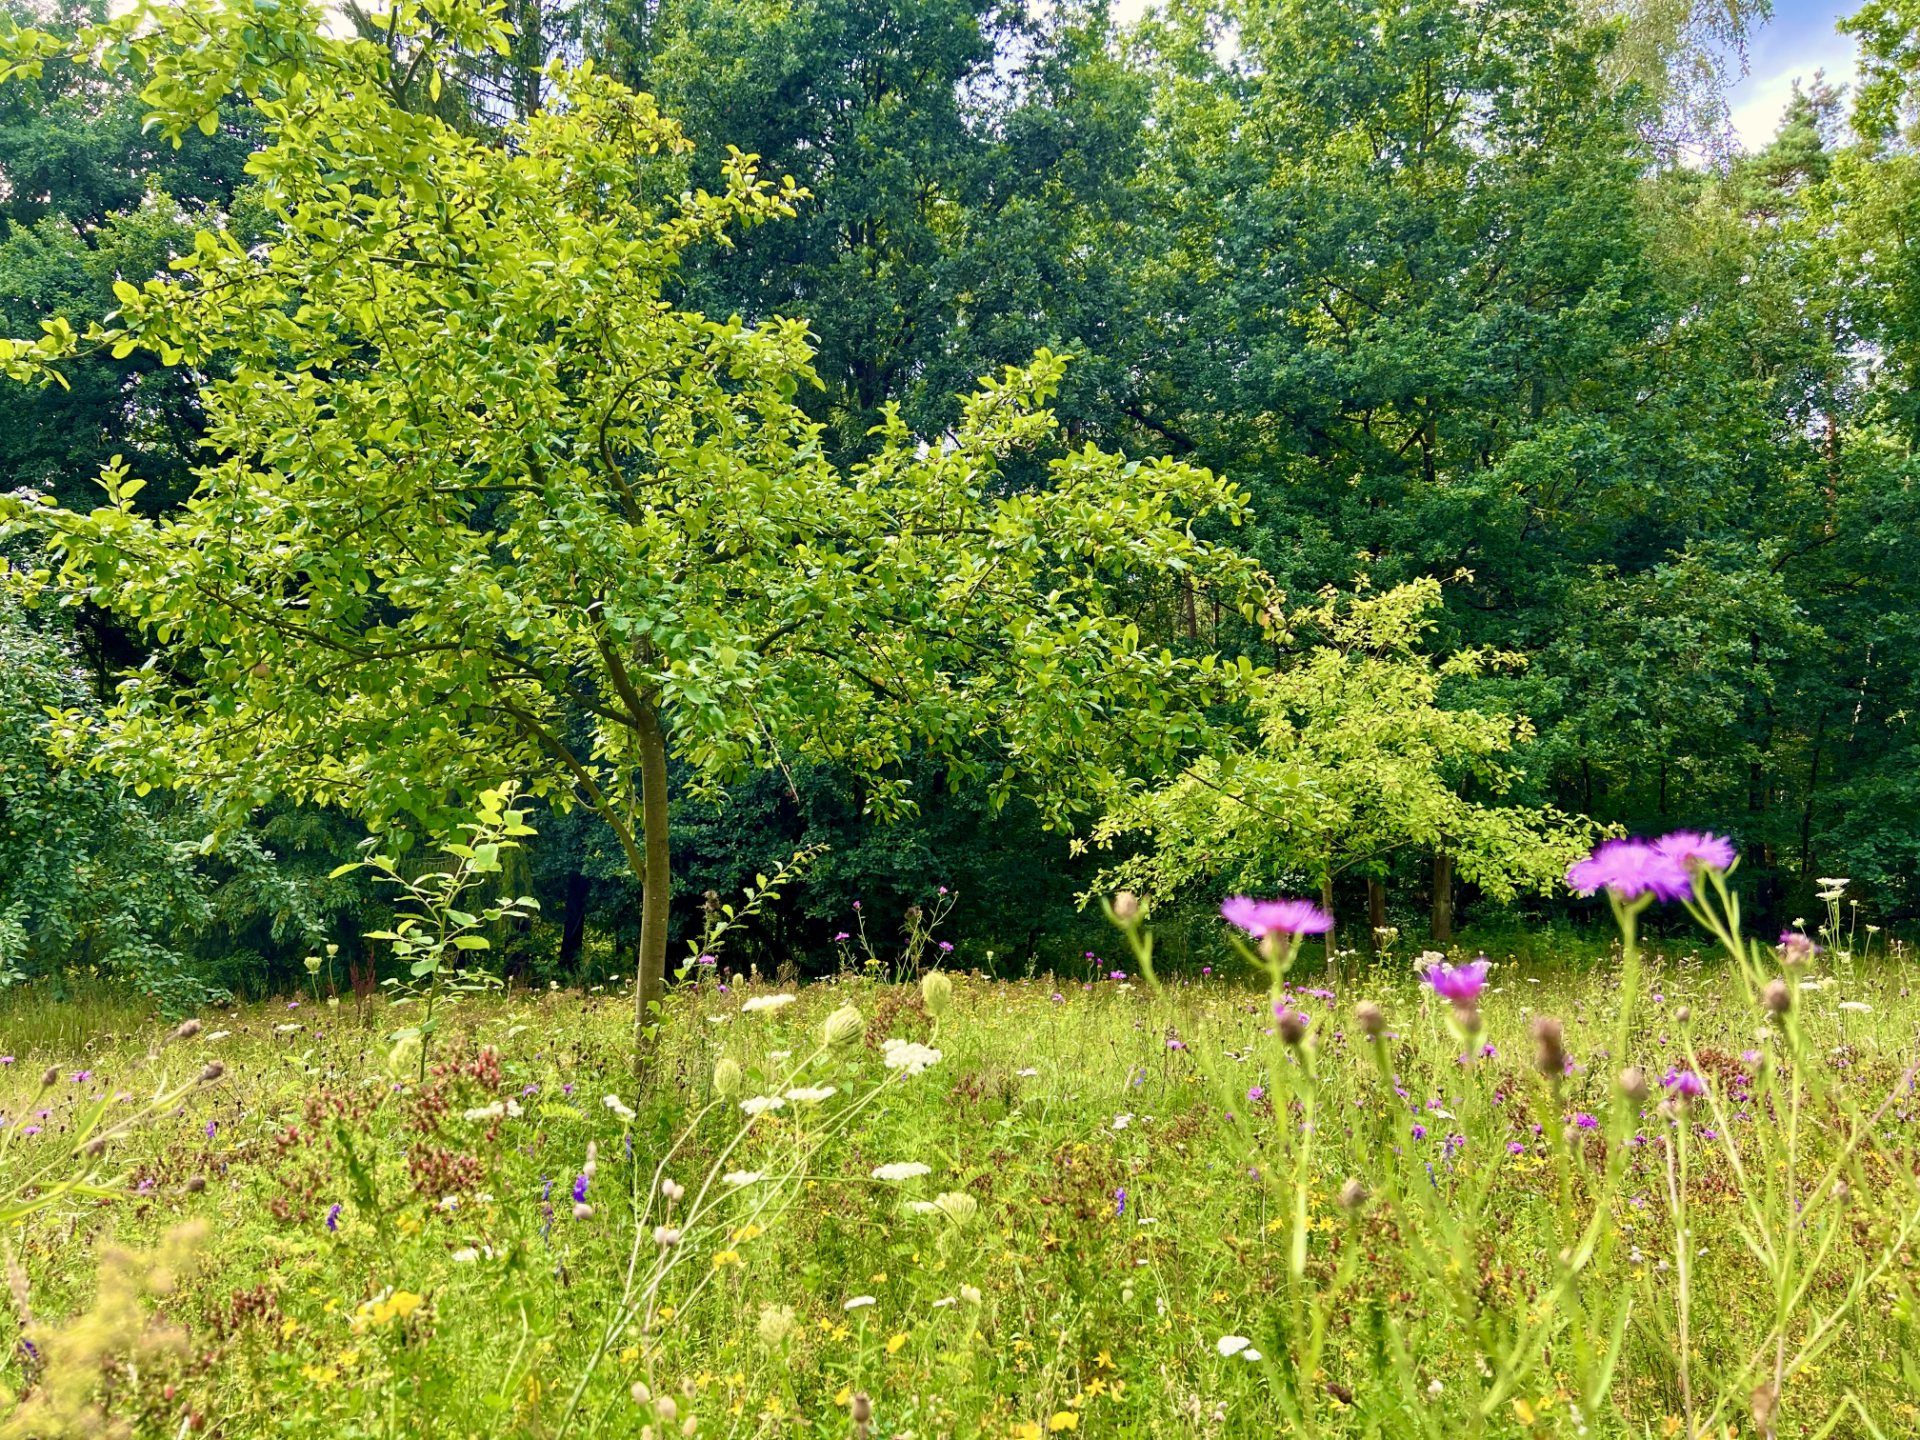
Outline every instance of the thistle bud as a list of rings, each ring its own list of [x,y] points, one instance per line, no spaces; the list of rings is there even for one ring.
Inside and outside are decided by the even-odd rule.
[[[654,1403],[655,1412],[662,1422],[670,1425],[676,1422],[679,1417],[678,1405],[671,1396],[662,1395],[657,1398]]]
[[[1837,1180],[1834,1185],[1831,1194],[1835,1203],[1844,1205],[1850,1197],[1850,1189],[1844,1180]]]
[[[196,1174],[188,1179],[185,1185],[186,1191],[191,1194],[203,1193],[206,1187],[206,1178],[202,1175]]]
[[[1532,1034],[1535,1044],[1535,1065],[1542,1075],[1557,1079],[1565,1075],[1566,1062],[1562,1023],[1555,1017],[1539,1016],[1532,1023]]]
[[[683,1423],[681,1429],[681,1434],[689,1440],[697,1433],[698,1425],[698,1420],[696,1416],[690,1414]]]
[[[954,990],[951,978],[942,971],[935,970],[930,972],[923,978],[921,989],[923,1002],[928,1012],[938,1020],[951,1006]]]
[[[1750,1406],[1755,1426],[1763,1436],[1772,1433],[1772,1423],[1779,1393],[1772,1382],[1763,1382],[1752,1390],[1750,1396]]]
[[[651,1402],[652,1396],[649,1388],[643,1381],[637,1381],[631,1386],[630,1393],[636,1404],[646,1405]]]
[[[730,1057],[723,1057],[715,1066],[713,1081],[716,1092],[723,1098],[729,1098],[741,1088],[742,1072],[738,1063]]]
[[[677,1203],[684,1198],[685,1191],[683,1187],[670,1179],[664,1179],[662,1183],[662,1192],[669,1203]]]
[[[1141,907],[1138,897],[1132,892],[1123,890],[1114,896],[1111,903],[1112,916],[1123,926],[1132,926],[1139,918]]]
[[[1288,1009],[1283,1009],[1277,1017],[1276,1028],[1283,1042],[1290,1048],[1298,1048],[1302,1043],[1306,1035],[1308,1026],[1308,1017],[1301,1013]]]
[[[44,1071],[40,1082],[43,1089],[55,1085],[59,1079],[59,1072],[57,1068],[49,1067]]]
[[[1638,1066],[1627,1066],[1618,1076],[1618,1085],[1623,1095],[1636,1104],[1644,1104],[1650,1092],[1648,1079],[1644,1070]]]
[[[173,1038],[180,1040],[189,1039],[201,1032],[202,1022],[196,1018],[191,1018],[182,1022],[173,1033]]]
[[[1776,977],[1768,982],[1763,992],[1763,1004],[1768,1011],[1776,1015],[1783,1015],[1789,1011],[1792,1005],[1792,991],[1784,980]]]
[[[224,1065],[218,1060],[207,1063],[198,1077],[201,1083],[212,1083],[220,1079],[224,1073]]]
[[[1359,1029],[1368,1039],[1377,1039],[1384,1033],[1386,1021],[1383,1011],[1375,1002],[1363,1000],[1356,1005],[1354,1013]]]
[[[870,1396],[865,1392],[860,1392],[851,1397],[850,1408],[850,1416],[855,1427],[856,1436],[864,1440],[872,1417],[872,1406]]]
[[[1676,1009],[1674,1013],[1675,1022],[1679,1025],[1684,1026],[1690,1022],[1691,1016],[1690,1007],[1683,1005]]]
[[[1367,1186],[1359,1179],[1350,1177],[1343,1185],[1338,1195],[1338,1203],[1342,1209],[1350,1213],[1358,1212],[1367,1202],[1370,1193]]]
[[[830,1014],[822,1025],[821,1034],[823,1044],[830,1048],[837,1048],[856,1042],[865,1032],[865,1021],[860,1011],[852,1005],[844,1005]]]
[[[105,1138],[95,1137],[87,1142],[82,1148],[81,1153],[88,1158],[97,1158],[103,1154],[106,1148]]]
[[[1483,1027],[1483,1019],[1477,1005],[1471,1001],[1455,1003],[1453,1007],[1454,1022],[1462,1034],[1469,1037],[1478,1035]]]
[[[652,1234],[657,1245],[663,1249],[670,1249],[678,1244],[681,1237],[678,1229],[664,1225],[656,1227]]]
[[[591,1205],[583,1201],[575,1204],[573,1208],[574,1218],[578,1221],[584,1221],[592,1218],[593,1210]]]

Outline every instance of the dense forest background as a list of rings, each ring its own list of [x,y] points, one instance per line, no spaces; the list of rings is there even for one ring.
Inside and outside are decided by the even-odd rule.
[[[1296,601],[1438,577],[1446,586],[1434,651],[1491,645],[1527,663],[1454,685],[1449,700],[1529,716],[1519,798],[1645,832],[1697,825],[1739,841],[1743,893],[1762,926],[1814,913],[1817,877],[1848,876],[1883,925],[1920,911],[1920,526],[1912,368],[1920,362],[1920,183],[1909,128],[1915,28],[1897,5],[1862,11],[1864,75],[1808,82],[1757,154],[1729,147],[1713,82],[1752,14],[1659,27],[1546,0],[1180,4],[1121,28],[1101,5],[1003,6],[977,0],[512,0],[510,53],[472,58],[461,85],[412,97],[477,133],[501,132],[543,104],[547,61],[591,58],[680,119],[696,148],[659,166],[661,193],[718,185],[729,145],[809,191],[796,216],[692,255],[675,301],[716,316],[805,318],[822,386],[803,398],[838,459],[860,458],[885,405],[937,440],[977,377],[1047,347],[1073,357],[1057,408],[1075,439],[1208,465],[1251,492],[1257,523],[1236,538]],[[264,800],[248,830],[219,837],[188,794],[135,796],[102,772],[50,763],[40,747],[48,710],[111,705],[116,673],[143,660],[138,638],[84,608],[58,615],[5,603],[0,625],[0,980],[100,966],[166,986],[284,987],[324,943],[357,967],[384,905],[360,878],[326,878],[366,833],[346,815]],[[889,952],[910,907],[955,897],[942,931],[969,964],[1061,965],[1101,942],[1078,898],[1102,862],[1018,803],[996,811],[930,761],[911,778],[919,813],[879,826],[846,775],[796,761],[713,799],[675,799],[675,928],[697,934],[705,892],[728,894],[804,846],[830,846],[729,960],[829,965],[857,913]],[[244,166],[262,127],[241,100],[178,150],[143,129],[141,102],[54,66],[0,89],[0,312],[10,335],[111,313],[115,278],[153,275],[203,227],[260,232]],[[102,463],[123,454],[150,483],[140,503],[155,514],[190,495],[201,433],[193,374],[137,355],[76,361],[63,388],[0,387],[0,482],[88,507]],[[508,883],[540,897],[545,918],[510,945],[509,964],[534,981],[621,972],[638,930],[635,882],[591,816],[540,809]],[[1287,653],[1192,587],[1140,592],[1140,626],[1170,646],[1286,666]],[[1389,918],[1411,937],[1426,933],[1434,857],[1405,852],[1380,869]],[[1455,912],[1470,925],[1590,919],[1577,900],[1498,908],[1461,886]],[[19,22],[74,26],[99,10],[14,7]]]

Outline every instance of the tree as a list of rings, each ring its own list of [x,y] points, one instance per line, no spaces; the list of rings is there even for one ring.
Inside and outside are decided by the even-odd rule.
[[[38,580],[121,615],[156,647],[97,731],[106,755],[144,785],[189,786],[236,814],[275,795],[347,806],[382,828],[406,816],[431,829],[500,778],[595,809],[644,886],[638,992],[644,1006],[664,985],[668,889],[667,760],[670,747],[708,784],[798,755],[836,761],[861,780],[870,812],[898,808],[905,762],[928,751],[948,758],[950,783],[1033,784],[1058,822],[1140,764],[1169,764],[1208,733],[1200,706],[1252,673],[1146,647],[1120,603],[1129,584],[1172,571],[1254,615],[1262,600],[1251,565],[1194,536],[1184,516],[1242,517],[1245,497],[1207,472],[1167,460],[1133,464],[1090,448],[1055,455],[1036,490],[1007,484],[1006,461],[1055,440],[1045,404],[1064,368],[1052,354],[980,385],[951,434],[922,444],[889,408],[869,461],[838,471],[793,397],[813,379],[799,322],[746,326],[673,309],[662,290],[687,246],[786,215],[799,197],[732,158],[725,187],[657,213],[644,202],[646,164],[685,143],[652,103],[586,68],[550,71],[554,101],[496,148],[394,101],[396,55],[420,72],[501,35],[488,10],[465,1],[399,7],[396,44],[327,35],[320,6],[197,3],[140,10],[80,38],[81,49],[139,68],[159,125],[180,134],[237,85],[267,118],[269,142],[250,164],[278,234],[261,248],[203,231],[171,279],[115,286],[122,310],[89,344],[227,372],[201,389],[214,455],[178,514],[142,517],[124,466],[103,475],[108,503],[87,516],[11,499],[9,524],[45,528],[62,561]],[[53,37],[14,37],[19,65],[65,48]],[[16,372],[46,366],[57,337],[11,359]]]
[[[1444,684],[1522,661],[1517,655],[1467,649],[1436,660],[1417,652],[1440,601],[1439,583],[1421,579],[1372,598],[1327,597],[1293,617],[1292,625],[1321,639],[1297,661],[1257,681],[1250,703],[1258,740],[1242,754],[1201,757],[1166,786],[1140,789],[1112,807],[1093,830],[1097,844],[1141,835],[1150,847],[1103,872],[1099,885],[1163,898],[1202,879],[1226,889],[1267,887],[1302,878],[1317,886],[1330,911],[1334,877],[1413,847],[1441,852],[1498,900],[1559,887],[1569,864],[1588,851],[1600,828],[1547,807],[1499,806],[1466,795],[1463,781],[1471,777],[1477,794],[1498,798],[1518,779],[1505,757],[1533,734],[1526,719],[1439,704]]]

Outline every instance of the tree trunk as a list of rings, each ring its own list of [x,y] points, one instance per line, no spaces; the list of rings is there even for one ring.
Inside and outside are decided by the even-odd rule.
[[[1452,857],[1443,850],[1437,850],[1434,857],[1432,875],[1431,939],[1435,945],[1448,946],[1452,941],[1453,905],[1452,901],[1453,867]]]
[[[1384,884],[1376,878],[1368,877],[1369,937],[1369,953],[1377,953],[1379,945],[1379,932],[1386,927],[1386,892]]]
[[[576,964],[583,946],[589,889],[588,877],[575,871],[567,876],[559,963],[563,970]]]
[[[1329,974],[1333,970],[1337,945],[1337,920],[1334,906],[1332,877],[1329,875],[1323,878],[1321,886],[1321,907],[1330,918],[1336,918],[1336,923],[1328,929],[1324,936],[1326,964]]]
[[[639,715],[644,863],[641,931],[637,961],[636,992],[636,1033],[645,1025],[649,1005],[664,998],[667,929],[670,895],[670,857],[668,823],[666,745],[656,712],[650,704],[644,704]]]

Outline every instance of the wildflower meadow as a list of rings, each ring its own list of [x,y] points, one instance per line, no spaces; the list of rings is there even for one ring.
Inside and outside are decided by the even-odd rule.
[[[1685,835],[1604,845],[1569,878],[1609,896],[1623,934],[1588,970],[1438,952],[1368,966],[1310,943],[1329,921],[1308,901],[1227,900],[1233,960],[1189,975],[1154,968],[1152,920],[1130,894],[1113,901],[1114,945],[1086,975],[996,978],[929,967],[916,984],[866,967],[791,989],[703,966],[672,991],[640,1077],[631,1074],[631,995],[551,989],[456,996],[432,1032],[388,1042],[387,1001],[305,996],[163,1023],[102,1008],[77,1027],[59,1013],[11,1013],[5,1071],[6,1270],[24,1339],[9,1369],[9,1435],[1126,1435],[1896,1436],[1920,1428],[1915,1340],[1915,1014],[1903,952],[1844,929],[1840,880],[1828,924],[1763,943],[1741,936],[1724,840]],[[1656,903],[1693,910],[1702,938],[1647,954],[1635,932]]]

